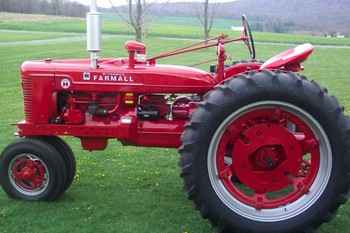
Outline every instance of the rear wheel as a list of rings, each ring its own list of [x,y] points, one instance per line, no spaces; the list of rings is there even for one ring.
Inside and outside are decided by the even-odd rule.
[[[331,218],[338,207],[346,200],[345,195],[349,188],[349,169],[348,165],[350,122],[344,115],[335,98],[330,96],[314,82],[310,82],[293,73],[261,71],[239,76],[227,81],[207,95],[204,102],[193,115],[182,137],[183,144],[180,150],[182,174],[188,195],[193,200],[203,216],[210,219],[212,223],[229,232],[290,233],[308,232]]]
[[[10,197],[26,200],[45,200],[49,201],[57,199],[62,192],[66,178],[66,169],[65,164],[57,150],[49,144],[41,140],[35,139],[22,138],[18,140],[6,147],[2,154],[0,162],[0,178],[1,184],[4,190]]]

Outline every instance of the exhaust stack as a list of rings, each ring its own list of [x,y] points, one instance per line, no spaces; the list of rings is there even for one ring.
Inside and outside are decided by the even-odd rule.
[[[98,54],[101,50],[101,28],[102,24],[101,17],[101,13],[97,12],[97,7],[96,0],[91,0],[90,8],[90,12],[88,12],[86,17],[87,33],[87,51],[90,52],[90,65],[92,69],[96,69],[98,66]]]

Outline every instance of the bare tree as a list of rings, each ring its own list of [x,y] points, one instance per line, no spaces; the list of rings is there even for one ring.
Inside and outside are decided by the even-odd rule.
[[[217,3],[213,3],[209,4],[209,0],[204,0],[202,4],[202,8],[197,13],[197,17],[199,20],[199,21],[203,28],[203,34],[204,40],[207,40],[209,38],[212,27],[213,26],[214,18],[216,11]]]
[[[150,6],[151,5],[145,1],[147,0],[127,0],[128,15],[127,18],[124,14],[120,13],[119,8],[115,7],[111,0],[108,1],[111,5],[115,13],[117,13],[120,18],[129,25],[131,26],[135,33],[135,37],[137,41],[142,41],[146,31],[146,27],[145,20],[147,12]]]
[[[63,1],[61,0],[51,0],[53,9],[53,13],[56,15],[60,15],[62,11],[62,9]]]

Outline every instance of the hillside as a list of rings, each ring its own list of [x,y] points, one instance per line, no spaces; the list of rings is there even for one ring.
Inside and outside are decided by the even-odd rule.
[[[289,29],[288,31],[311,31],[319,34],[341,32],[341,33],[350,34],[350,0],[260,0],[239,0],[234,2],[222,3],[216,6],[217,18],[239,18],[241,14],[245,14],[259,26],[270,24],[281,24]],[[200,8],[200,3],[179,3],[153,4],[150,12],[155,15],[180,16],[195,16]],[[266,31],[271,31],[268,27]]]

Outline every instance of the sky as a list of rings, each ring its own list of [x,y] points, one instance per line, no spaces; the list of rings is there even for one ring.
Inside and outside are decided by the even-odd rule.
[[[203,1],[201,0],[151,0],[149,1],[164,2],[188,2]],[[109,0],[97,0],[97,2],[98,6],[107,8],[111,7]],[[125,0],[111,0],[114,6],[126,4],[127,1]],[[88,5],[90,4],[90,0],[72,0],[70,1],[75,1],[83,4]],[[231,2],[235,0],[233,0],[215,0],[215,2]]]

